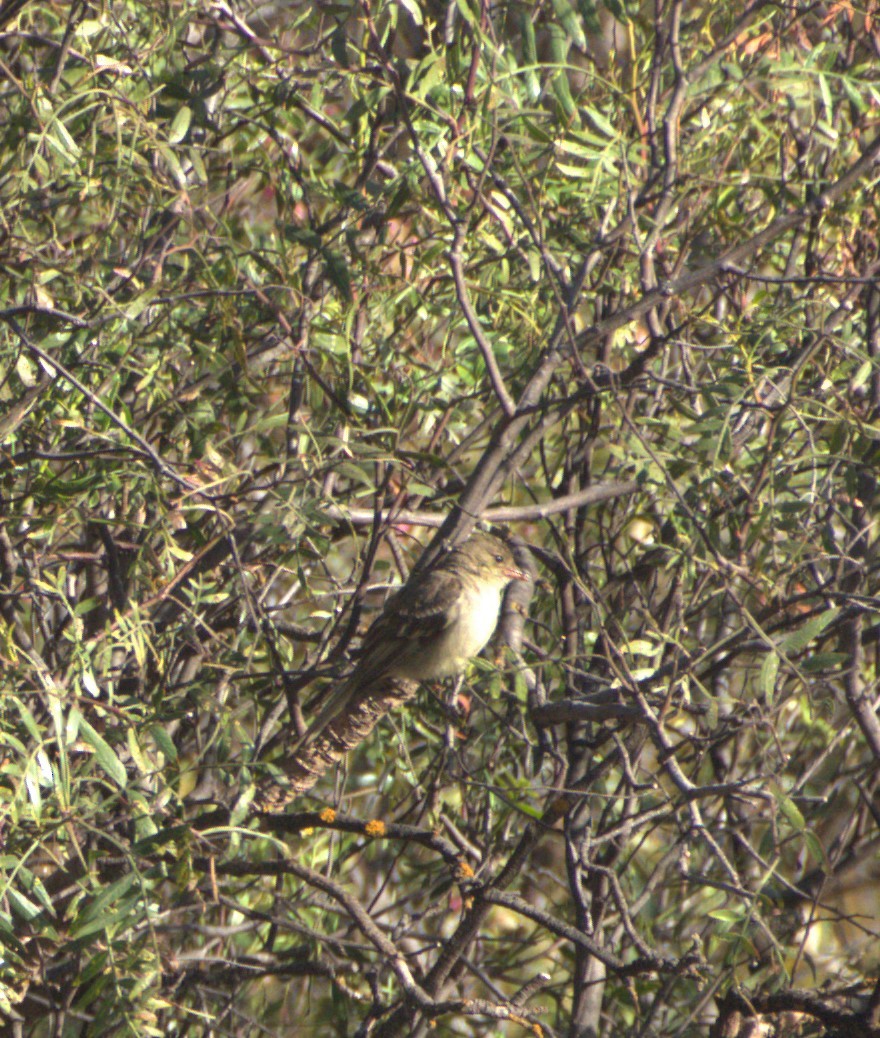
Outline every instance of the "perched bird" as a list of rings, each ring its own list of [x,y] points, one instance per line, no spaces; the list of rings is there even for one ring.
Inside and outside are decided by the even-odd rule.
[[[437,680],[462,673],[469,659],[477,655],[488,642],[498,622],[502,593],[511,581],[527,579],[525,573],[516,566],[511,550],[504,542],[489,534],[475,533],[463,544],[441,555],[424,569],[416,570],[401,590],[391,597],[364,637],[359,659],[350,677],[330,697],[294,748],[294,753],[318,736],[345,707],[370,687],[387,678],[417,681]]]

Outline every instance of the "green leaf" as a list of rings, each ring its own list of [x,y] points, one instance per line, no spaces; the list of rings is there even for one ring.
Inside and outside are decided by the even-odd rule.
[[[559,21],[569,38],[582,50],[587,50],[587,41],[577,13],[568,0],[552,0],[554,10]]]
[[[154,724],[149,727],[149,732],[160,750],[168,761],[175,762],[178,756],[176,747],[174,743],[164,727],[158,724]]]
[[[126,769],[110,746],[85,718],[81,716],[79,722],[79,732],[83,740],[93,748],[97,762],[109,777],[121,788],[125,788],[128,781]]]
[[[780,644],[780,649],[787,655],[796,655],[804,649],[830,625],[840,613],[840,607],[832,607],[813,617],[796,630],[785,637]]]
[[[184,105],[176,113],[169,129],[168,138],[169,143],[173,144],[178,143],[183,140],[186,136],[190,126],[192,118],[192,112],[190,108]]]
[[[109,885],[97,896],[92,899],[78,916],[71,928],[71,938],[78,940],[103,930],[110,926],[117,920],[131,911],[131,903],[125,903],[107,911],[127,896],[133,886],[140,884],[140,878],[136,872],[129,872],[125,876]]]
[[[841,76],[841,81],[844,89],[850,102],[860,114],[867,110],[867,104],[856,86],[847,75]]]
[[[43,909],[18,891],[14,886],[7,886],[5,889],[5,895],[9,901],[10,907],[16,915],[28,922],[32,921],[42,914]]]
[[[767,653],[761,667],[759,675],[758,683],[760,691],[764,694],[768,701],[772,700],[775,693],[776,681],[779,668],[780,657],[775,649],[774,649]]]
[[[423,25],[423,17],[421,8],[418,0],[398,0],[401,6],[410,16],[417,27]]]
[[[776,786],[771,786],[771,791],[782,814],[795,830],[796,829],[800,834],[806,831],[806,824],[802,813],[795,803],[784,793]]]
[[[524,73],[527,90],[530,100],[537,101],[541,93],[541,84],[535,70],[538,62],[535,32],[529,8],[525,6],[521,9],[520,20],[524,60],[526,64]]]
[[[718,909],[707,912],[709,917],[730,925],[734,925],[743,922],[745,917],[743,911],[739,910],[723,909]]]
[[[348,40],[344,25],[340,24],[336,28],[331,35],[330,39],[331,49],[334,59],[341,67],[346,69],[349,67]]]
[[[824,73],[819,73],[817,78],[823,103],[825,110],[826,118],[832,119],[834,110],[831,93],[828,84],[827,79]]]
[[[836,670],[849,661],[851,657],[848,653],[832,652],[824,652],[811,655],[799,662],[800,669],[805,673],[820,673],[826,671]]]
[[[459,12],[469,26],[474,27],[478,25],[478,21],[468,4],[466,0],[455,0],[456,6]]]
[[[81,149],[69,132],[64,124],[60,119],[53,122],[49,133],[54,135],[54,140],[59,142],[61,152],[68,157],[70,161],[74,161],[80,157],[81,153]]]
[[[587,31],[594,34],[598,34],[601,30],[601,24],[596,6],[594,0],[577,0],[577,7]]]
[[[814,860],[824,868],[831,868],[830,863],[823,845],[815,833],[806,829],[803,833],[804,840],[810,853]]]
[[[558,67],[554,73],[551,82],[552,90],[566,117],[573,124],[578,125],[577,108],[571,94],[568,77],[568,52],[569,46],[567,36],[559,26],[551,24],[548,29],[553,60]]]
[[[613,140],[617,139],[618,133],[614,126],[602,112],[594,106],[585,106],[582,111],[598,131]]]
[[[343,299],[347,302],[351,302],[351,279],[348,265],[340,253],[330,249],[323,249],[324,265],[324,271],[331,283],[336,287]]]
[[[863,362],[857,370],[850,383],[850,391],[856,391],[866,384],[872,372],[874,366],[872,361],[869,359]]]

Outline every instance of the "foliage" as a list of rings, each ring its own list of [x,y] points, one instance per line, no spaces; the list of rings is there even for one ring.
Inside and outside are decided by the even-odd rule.
[[[878,770],[877,488],[880,346],[876,199],[880,37],[871,12],[845,4],[517,2],[278,4],[12,1],[0,6],[3,75],[0,81],[0,665],[0,1010],[10,1035],[303,1034],[478,1035],[738,1034],[742,1017],[800,1021],[807,1033],[876,1034]],[[344,669],[375,592],[403,576],[433,527],[459,537],[479,518],[504,523],[532,549],[541,575],[525,615],[505,618],[513,646],[476,665],[458,692],[426,689],[284,815],[256,811],[255,792],[281,770],[300,712]]]

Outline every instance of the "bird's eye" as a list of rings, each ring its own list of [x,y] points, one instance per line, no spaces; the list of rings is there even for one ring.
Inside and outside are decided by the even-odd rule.
[[[494,559],[497,563],[501,563],[504,562],[504,557],[502,554],[498,553],[494,555]]]

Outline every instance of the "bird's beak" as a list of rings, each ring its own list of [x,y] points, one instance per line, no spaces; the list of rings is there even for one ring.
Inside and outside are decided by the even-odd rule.
[[[504,575],[510,580],[525,581],[529,579],[528,574],[523,570],[515,566],[509,566],[504,569]]]

